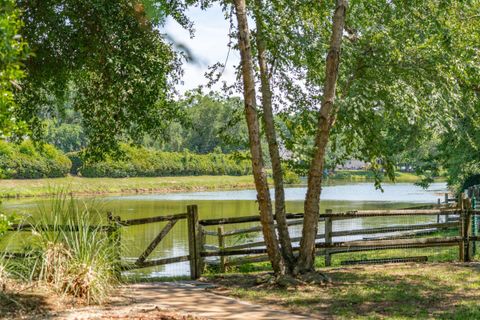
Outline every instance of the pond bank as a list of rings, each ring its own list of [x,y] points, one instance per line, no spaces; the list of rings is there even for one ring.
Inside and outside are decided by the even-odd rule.
[[[0,179],[0,198],[19,198],[52,196],[60,189],[69,191],[75,195],[100,195],[133,194],[163,193],[234,190],[254,189],[253,176],[184,176],[160,177],[103,178],[87,178],[72,176],[61,178],[31,179]],[[337,175],[329,178],[327,182],[339,182],[370,181],[366,171],[345,171],[345,174],[340,174],[344,171],[338,171]],[[409,173],[397,173],[396,182],[414,182],[420,179]]]
[[[176,192],[185,192],[206,191],[240,189],[249,189],[254,188],[253,176],[206,176],[150,177],[114,178],[87,178],[72,176],[72,177],[44,179],[8,179],[0,180],[0,198],[12,198],[41,197],[52,196],[59,190],[67,190],[74,195],[102,195],[125,194],[171,193]]]

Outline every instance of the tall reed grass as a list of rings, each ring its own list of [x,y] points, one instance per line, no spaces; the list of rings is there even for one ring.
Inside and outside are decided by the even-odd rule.
[[[119,262],[118,250],[121,248],[117,238],[113,233],[108,231],[105,216],[102,217],[102,204],[97,201],[84,201],[75,199],[63,191],[57,193],[53,199],[44,205],[38,207],[38,212],[30,218],[32,227],[32,235],[29,241],[28,258],[23,260],[23,266],[29,273],[30,280],[37,280],[43,282],[59,293],[82,299],[87,303],[100,303],[104,301],[120,281]]]

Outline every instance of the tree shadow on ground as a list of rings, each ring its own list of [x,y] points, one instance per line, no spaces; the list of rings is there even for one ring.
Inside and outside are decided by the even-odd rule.
[[[40,319],[49,318],[51,310],[46,296],[33,293],[20,293],[0,292],[0,319]]]
[[[294,288],[264,287],[256,285],[256,276],[244,274],[238,275],[227,275],[215,278],[214,282],[225,288],[238,297],[250,298],[260,303],[276,303],[295,311],[322,315],[327,317],[350,318],[366,318],[370,319],[383,318],[424,319],[428,318],[455,319],[480,319],[480,307],[478,303],[480,296],[478,276],[473,280],[478,285],[466,286],[461,285],[464,280],[457,279],[467,271],[475,273],[479,271],[469,267],[458,274],[444,275],[425,272],[411,272],[406,268],[401,272],[362,272],[362,270],[330,270],[325,272],[332,282],[325,285],[314,285],[298,286]]]

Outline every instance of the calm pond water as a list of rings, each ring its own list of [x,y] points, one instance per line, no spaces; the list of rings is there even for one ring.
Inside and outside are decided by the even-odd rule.
[[[160,194],[109,196],[94,199],[100,201],[104,212],[110,211],[124,219],[157,216],[185,212],[187,205],[198,204],[200,219],[253,215],[258,213],[255,201],[256,195],[254,190],[230,191]],[[403,208],[438,202],[438,198],[442,198],[446,188],[446,183],[433,183],[427,191],[410,183],[384,184],[384,192],[375,189],[372,183],[350,183],[323,187],[321,206],[322,213],[327,208],[336,211],[389,208]],[[123,257],[132,259],[139,256],[163,227],[165,223],[152,224],[122,228]],[[149,258],[163,258],[180,256],[188,254],[187,222],[182,219],[162,241]],[[433,221],[435,217],[405,217],[390,219],[386,223],[385,218],[374,218],[354,219],[334,224],[334,230],[358,229],[383,225],[402,223],[421,223]],[[25,199],[3,201],[3,208],[8,211],[23,214],[34,215],[39,205],[48,205],[50,199]],[[174,264],[134,271],[145,276],[173,276],[189,274],[188,262]],[[303,212],[303,201],[306,188],[286,188],[287,212]],[[239,244],[248,241],[257,241],[261,234],[253,234],[250,238],[227,237],[227,245]],[[241,225],[226,226],[225,230],[259,225],[254,223],[246,223]],[[298,225],[291,228],[292,237],[300,235],[301,230]],[[207,243],[216,245],[216,237],[207,237]],[[341,241],[347,239],[337,238],[335,240]],[[90,198],[81,198],[87,202]],[[322,232],[321,224],[318,232]]]

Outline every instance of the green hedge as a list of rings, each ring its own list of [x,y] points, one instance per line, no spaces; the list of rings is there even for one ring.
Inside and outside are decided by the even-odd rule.
[[[219,153],[203,154],[195,154],[188,152],[165,152],[144,148],[139,148],[123,145],[122,148],[124,155],[121,160],[114,160],[110,158],[104,161],[95,163],[84,163],[80,165],[77,173],[85,177],[114,177],[165,176],[210,175],[244,175],[251,174],[251,166],[250,161],[235,159],[232,155],[228,155]],[[78,165],[78,156],[76,159],[74,154],[69,154],[70,158]]]
[[[36,148],[31,141],[25,141],[19,144],[8,143],[4,141],[0,141],[0,178],[25,179],[62,177],[68,174],[72,164],[68,157],[51,145],[46,144],[40,149]]]
[[[81,155],[77,152],[63,153],[51,145],[46,144],[40,149],[36,148],[31,141],[25,141],[21,144],[17,144],[0,141],[0,178],[13,179],[29,179],[62,177],[70,174],[77,174],[86,177],[138,177],[205,175],[244,175],[251,174],[251,165],[249,160],[242,160],[222,153],[198,154],[187,152],[164,152],[152,149],[131,147],[127,145],[121,145],[124,156],[116,160],[108,158],[104,161],[93,163],[83,161]]]

